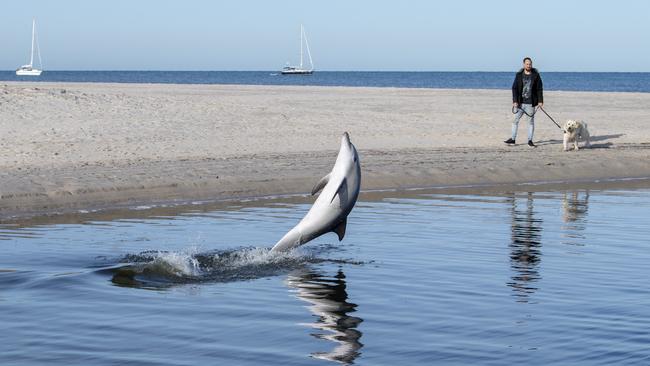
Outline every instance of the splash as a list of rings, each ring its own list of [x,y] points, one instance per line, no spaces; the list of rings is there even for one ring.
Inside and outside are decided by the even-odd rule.
[[[250,247],[240,249],[200,253],[193,249],[180,252],[169,252],[151,251],[127,255],[120,260],[120,265],[109,269],[113,275],[112,282],[118,285],[124,286],[150,288],[162,288],[178,284],[208,282],[227,282],[249,280],[282,274],[300,268],[309,263],[315,263],[323,261],[312,253],[298,249],[286,252],[272,253],[270,248]]]
[[[199,262],[192,254],[171,252],[169,253],[159,253],[150,265],[155,271],[172,276],[183,277],[196,277],[201,275],[201,271]]]

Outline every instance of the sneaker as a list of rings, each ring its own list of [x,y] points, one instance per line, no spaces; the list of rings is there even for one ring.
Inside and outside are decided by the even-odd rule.
[[[515,140],[511,138],[508,138],[510,139],[504,141],[504,143],[509,144],[515,144]]]
[[[529,140],[528,142],[528,146],[530,147],[534,147],[533,148],[537,146],[531,141],[533,140]]]

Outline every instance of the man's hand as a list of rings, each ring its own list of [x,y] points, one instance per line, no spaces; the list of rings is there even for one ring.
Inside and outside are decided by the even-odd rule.
[[[542,108],[543,107],[543,103],[538,103],[538,108]]]
[[[513,108],[518,108],[518,103],[517,102],[513,102]]]

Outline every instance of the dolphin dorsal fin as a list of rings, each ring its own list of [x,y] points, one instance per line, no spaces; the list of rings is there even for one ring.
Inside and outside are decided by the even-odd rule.
[[[319,180],[314,186],[311,192],[311,194],[312,196],[322,190],[329,181],[329,180],[331,173],[328,173],[328,174]]]
[[[345,235],[347,222],[347,217],[335,227],[333,231],[334,232],[338,235],[339,241],[342,241]]]

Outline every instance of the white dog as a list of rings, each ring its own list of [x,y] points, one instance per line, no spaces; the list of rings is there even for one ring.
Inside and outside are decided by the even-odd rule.
[[[590,144],[590,135],[586,123],[582,121],[568,120],[564,126],[564,138],[563,142],[564,152],[569,150],[568,146],[570,142],[574,144],[574,150],[579,150],[578,139],[584,140],[585,142],[584,146],[589,148]]]

